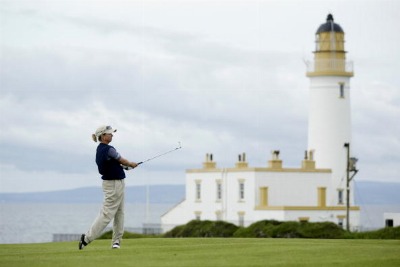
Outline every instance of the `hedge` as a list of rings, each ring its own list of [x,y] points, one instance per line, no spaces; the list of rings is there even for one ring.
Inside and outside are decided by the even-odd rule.
[[[207,220],[203,221],[197,220],[193,220],[185,225],[178,226],[168,232],[164,234],[164,237],[232,237],[234,233],[239,228],[236,225],[222,221],[211,221]]]
[[[132,238],[155,237],[216,237],[255,238],[305,238],[328,239],[337,239],[341,238],[348,239],[400,239],[400,226],[383,228],[378,230],[365,232],[350,232],[346,231],[334,223],[330,222],[306,222],[288,221],[284,222],[273,220],[264,220],[256,222],[247,227],[239,227],[231,223],[222,221],[196,220],[192,220],[186,224],[178,226],[163,235],[153,236],[125,232],[123,238],[127,239]],[[108,231],[101,236],[100,239],[112,239],[112,231]]]
[[[273,220],[264,220],[256,222],[247,227],[238,227],[233,224],[221,221],[207,221],[193,220],[186,224],[178,226],[166,233],[163,237],[225,237],[248,238],[304,238],[327,239],[389,239],[400,239],[400,226],[396,227],[386,228],[368,232],[349,232],[332,222],[306,222],[288,221],[284,222]]]

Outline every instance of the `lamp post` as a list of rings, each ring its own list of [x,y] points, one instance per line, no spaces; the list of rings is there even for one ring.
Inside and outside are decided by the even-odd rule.
[[[351,181],[357,173],[358,171],[356,167],[356,162],[357,164],[358,159],[354,157],[350,158],[350,143],[345,143],[344,146],[347,150],[347,157],[346,178],[346,230],[350,232],[350,183]],[[350,175],[351,171],[352,173],[351,177]]]

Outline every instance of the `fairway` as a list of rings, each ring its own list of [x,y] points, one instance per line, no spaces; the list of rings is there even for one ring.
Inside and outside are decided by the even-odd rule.
[[[224,266],[228,267],[237,266],[245,267],[256,266],[367,266],[375,267],[380,266],[400,266],[400,240],[377,240],[289,239],[216,238],[170,238],[125,239],[120,250],[110,250],[110,241],[100,240],[94,242],[82,250],[78,250],[78,242],[0,245],[0,266],[8,267],[17,266],[41,267],[50,266],[81,266],[90,267],[129,266],[151,267],[162,266],[181,267],[202,266]]]

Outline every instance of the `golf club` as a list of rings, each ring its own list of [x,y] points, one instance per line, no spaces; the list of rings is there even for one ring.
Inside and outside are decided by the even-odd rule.
[[[146,160],[142,161],[136,164],[138,164],[139,165],[154,159],[162,156],[175,151],[182,148],[181,144],[182,143],[178,142],[179,146],[173,149],[163,153],[157,155]],[[125,170],[129,170],[133,169],[133,168],[129,166],[121,165]]]

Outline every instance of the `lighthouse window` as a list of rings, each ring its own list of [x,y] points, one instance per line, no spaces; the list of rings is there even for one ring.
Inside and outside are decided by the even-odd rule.
[[[245,196],[245,186],[244,181],[239,181],[239,200],[242,201],[244,200]]]
[[[218,211],[216,211],[216,219],[217,221],[221,221],[223,219],[222,216],[222,211],[220,210]]]
[[[339,189],[338,192],[338,204],[343,204],[343,189]]]
[[[339,83],[339,88],[340,98],[344,98],[345,97],[344,88],[344,83]]]
[[[238,217],[239,221],[238,219],[238,225],[242,227],[244,226],[245,219],[244,216],[244,212],[239,212],[238,216],[239,218]]]
[[[196,193],[195,197],[196,201],[200,201],[201,199],[201,183],[200,181],[196,181],[196,190],[195,195]]]
[[[338,218],[338,226],[342,228],[343,228],[344,224],[344,222],[343,218]]]
[[[385,223],[385,227],[393,227],[393,219],[386,219]]]
[[[222,183],[219,181],[217,181],[217,201],[221,201],[222,197]]]
[[[315,40],[316,46],[316,51],[319,51],[320,49],[320,39],[318,33],[316,36],[316,42]]]
[[[195,220],[201,220],[201,211],[196,211],[195,214]]]

